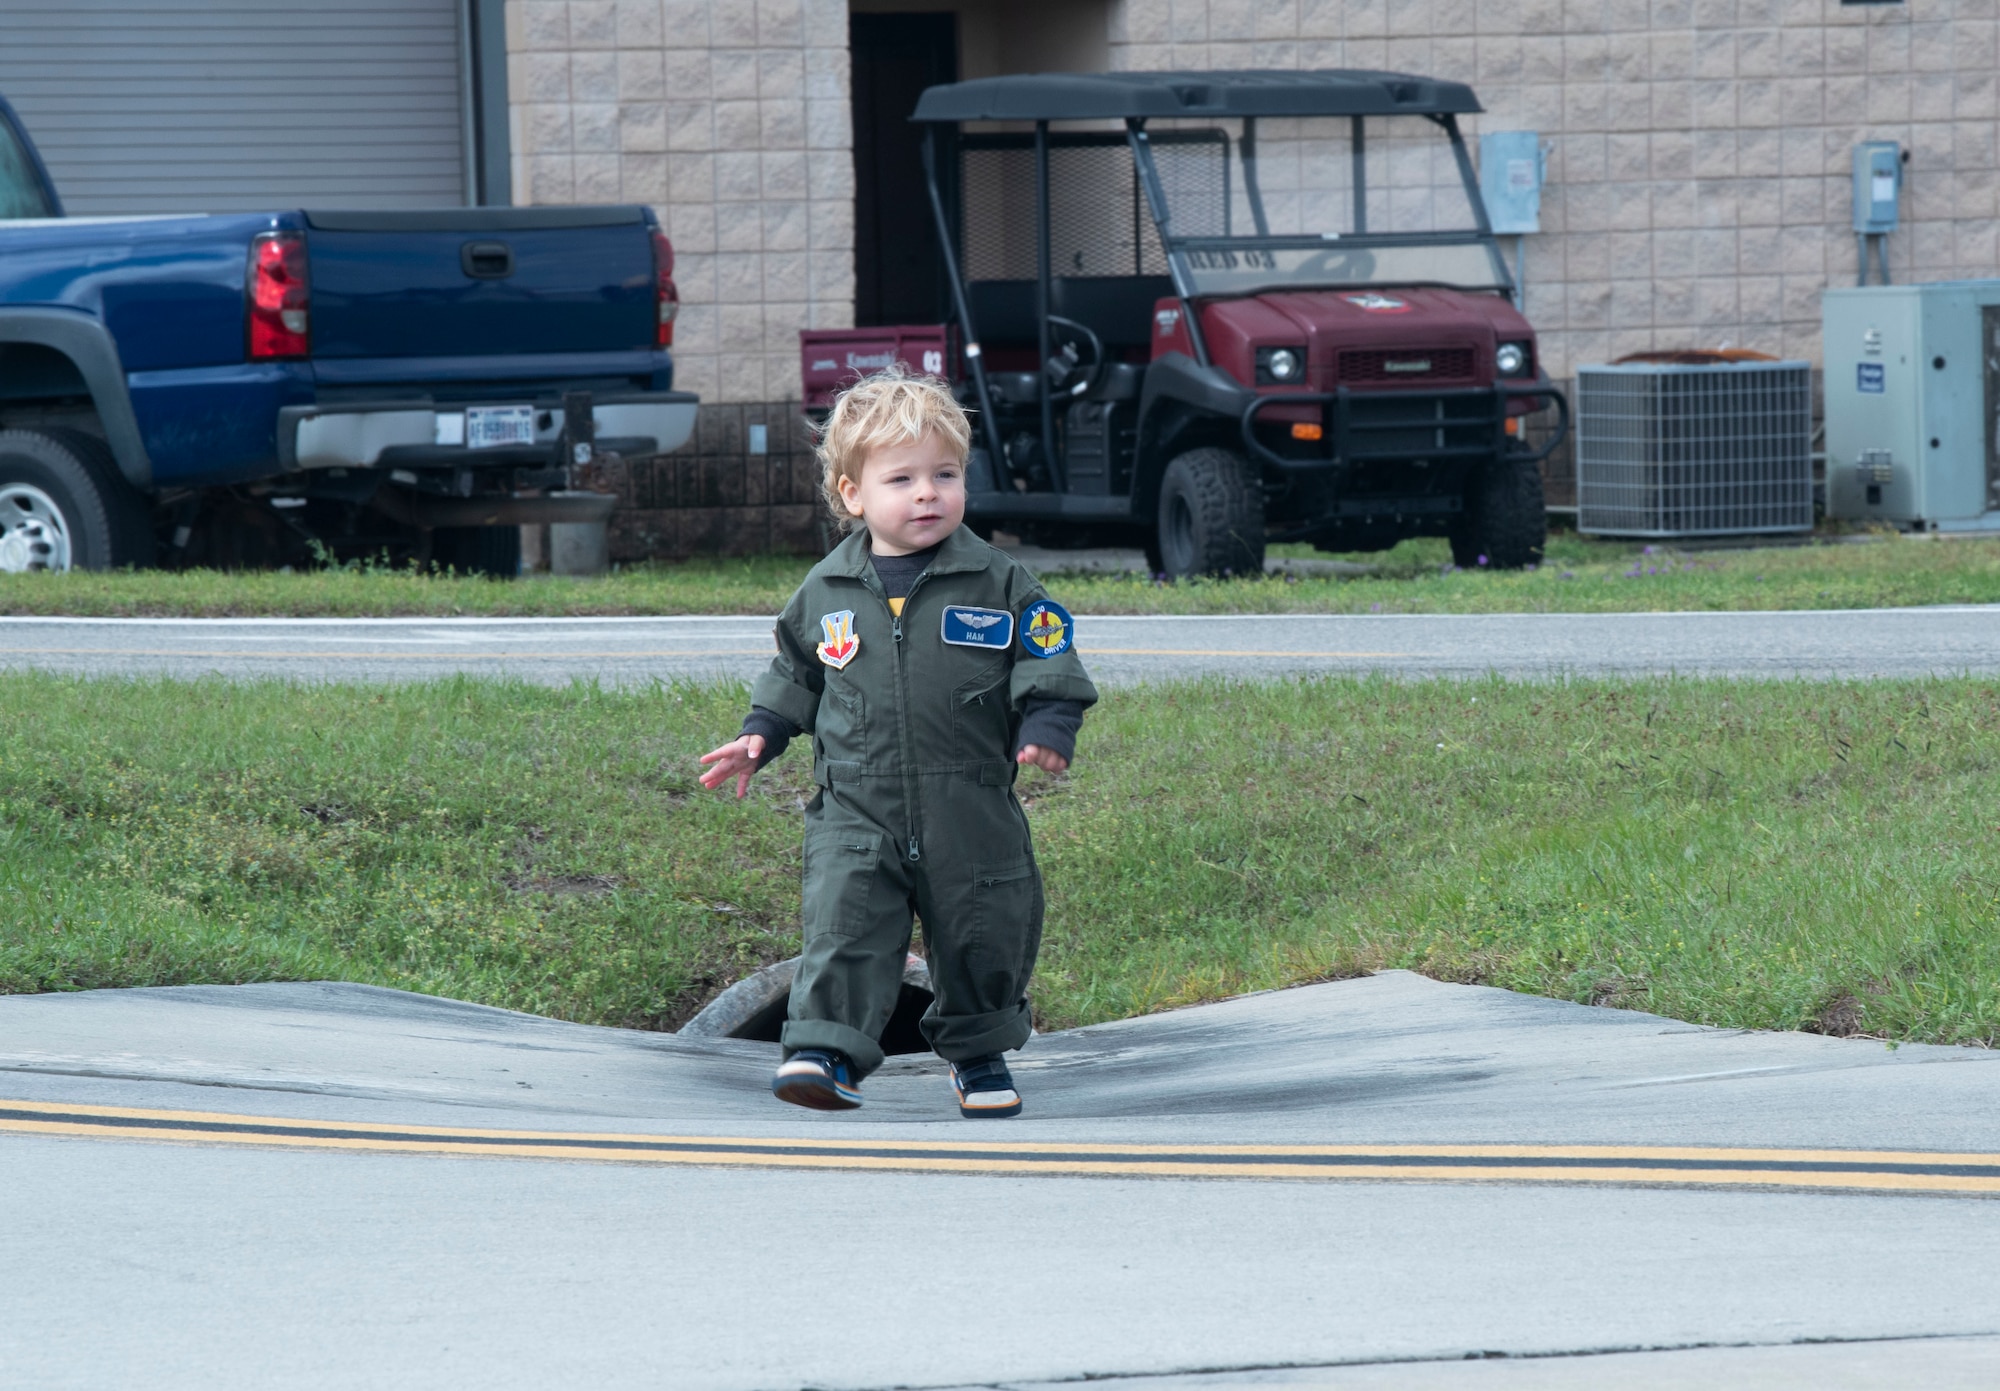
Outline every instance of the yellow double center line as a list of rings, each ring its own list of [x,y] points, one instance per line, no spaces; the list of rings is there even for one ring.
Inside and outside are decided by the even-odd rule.
[[[1148,1145],[1065,1143],[953,1142],[617,1134],[364,1124],[213,1113],[0,1100],[0,1132],[220,1145],[707,1166],[1008,1174],[1078,1174],[1129,1177],[1556,1182],[1778,1187],[2000,1195],[2000,1154],[1667,1147],[1499,1145]]]

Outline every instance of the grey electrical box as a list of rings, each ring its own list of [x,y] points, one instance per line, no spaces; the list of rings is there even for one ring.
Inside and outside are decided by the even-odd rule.
[[[1891,233],[1897,229],[1902,173],[1900,146],[1893,142],[1862,142],[1853,148],[1852,199],[1854,230],[1858,233],[1876,235]]]
[[[1827,514],[1832,518],[1884,522],[1911,529],[1942,531],[2000,531],[2000,279],[1899,286],[1841,287],[1822,292]]]
[[[1480,135],[1480,188],[1493,233],[1507,235],[1539,233],[1541,192],[1545,179],[1545,157],[1537,131],[1494,131]]]

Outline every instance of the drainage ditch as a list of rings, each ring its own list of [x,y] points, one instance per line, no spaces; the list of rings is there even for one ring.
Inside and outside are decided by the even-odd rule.
[[[787,1014],[788,998],[800,959],[793,958],[770,965],[726,988],[677,1032],[690,1037],[735,1038],[778,1043]],[[926,962],[915,954],[907,955],[898,1003],[879,1041],[885,1053],[892,1055],[931,1052],[918,1023],[934,999]]]

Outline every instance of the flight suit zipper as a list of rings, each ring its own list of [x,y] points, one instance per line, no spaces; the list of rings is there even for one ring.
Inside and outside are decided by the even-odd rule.
[[[898,739],[902,762],[906,815],[906,858],[913,863],[921,861],[921,848],[918,828],[921,824],[919,779],[915,770],[911,734],[906,649],[901,615],[891,609],[893,645],[895,652]],[[906,612],[918,590],[931,573],[927,570],[916,578],[902,601]],[[864,578],[864,582],[888,608],[888,598],[878,579],[871,575]]]
[[[900,720],[899,730],[903,745],[904,772],[906,791],[906,805],[909,817],[907,851],[908,860],[913,863],[922,860],[918,828],[922,825],[920,781],[913,758],[907,663],[907,645],[904,640],[902,614],[893,614],[893,631],[897,659],[897,677]],[[903,609],[906,614],[918,591],[930,573],[928,569],[917,576],[903,600]]]

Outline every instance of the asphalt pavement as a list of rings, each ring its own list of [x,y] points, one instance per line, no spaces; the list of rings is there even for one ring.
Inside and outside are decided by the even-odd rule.
[[[1078,644],[1095,678],[1110,685],[1212,675],[1248,679],[1327,673],[1381,673],[1401,677],[1501,675],[1518,678],[1662,675],[1835,679],[2000,674],[2000,605],[1906,609],[1714,613],[1137,617],[1078,615]],[[773,651],[767,618],[662,617],[519,619],[0,619],[0,668],[34,668],[92,675],[403,681],[470,673],[561,685],[580,680],[626,685],[678,679],[752,679]]]
[[[778,1106],[764,1089],[775,1046],[598,1029],[356,985],[257,985],[0,997],[0,1267],[10,1274],[0,1353],[8,1385],[888,1387],[1026,1385],[1109,1374],[1168,1391],[1245,1386],[1987,1386],[1999,1366],[2000,1054],[1715,1029],[1391,972],[1035,1038],[1018,1061],[1029,1112],[1013,1123],[959,1121],[935,1058],[901,1056],[866,1084],[862,1111],[824,1116]]]

